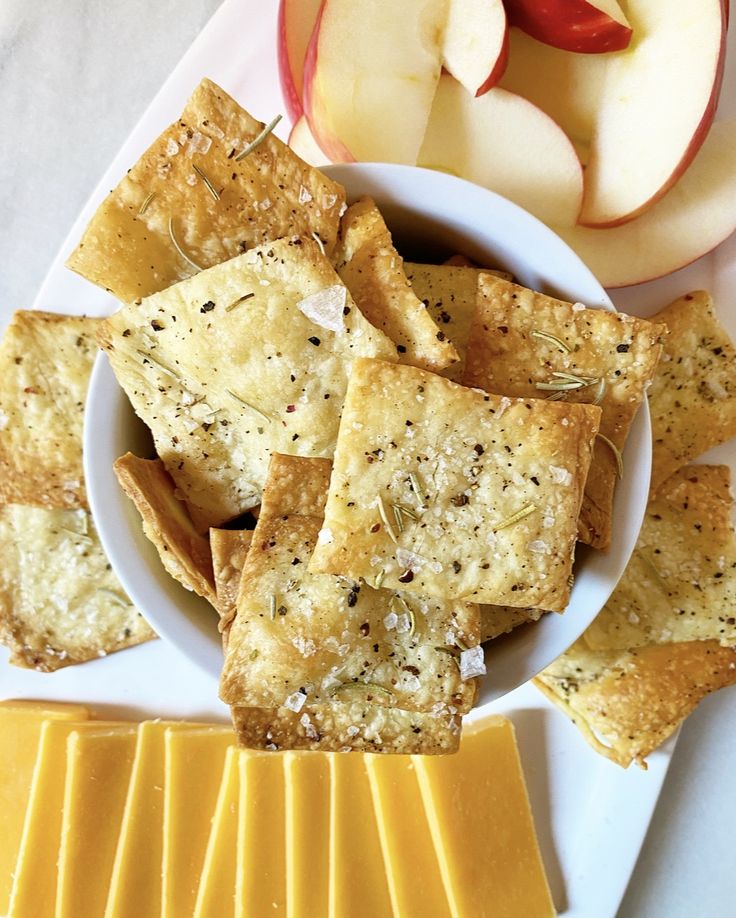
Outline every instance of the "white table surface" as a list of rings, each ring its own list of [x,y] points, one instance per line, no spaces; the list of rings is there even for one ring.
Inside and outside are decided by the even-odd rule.
[[[21,308],[30,304],[60,243],[97,180],[156,91],[218,4],[216,0],[0,0],[0,304]],[[736,825],[736,687],[707,699],[685,725],[645,844],[618,918],[729,918],[736,915],[736,870],[733,866],[733,838]],[[248,22],[243,22],[243,43],[248,41]]]

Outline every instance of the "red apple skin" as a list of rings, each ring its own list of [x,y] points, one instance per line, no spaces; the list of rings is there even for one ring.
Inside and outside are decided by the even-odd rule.
[[[325,126],[327,120],[321,108],[318,92],[315,91],[315,83],[317,76],[319,49],[319,36],[323,16],[328,0],[323,0],[315,24],[310,42],[307,49],[304,66],[303,101],[304,112],[310,129],[316,141],[327,157],[335,163],[347,163],[357,161],[353,155],[338,137],[332,135]]]
[[[602,53],[623,50],[629,45],[632,33],[631,29],[617,22],[585,0],[504,0],[510,25],[519,27],[533,38],[562,50],[580,53]]]
[[[278,13],[277,34],[277,60],[281,88],[287,114],[293,123],[303,114],[302,102],[295,85],[288,55],[288,49],[286,35],[286,5],[289,0],[280,0]]]
[[[506,27],[502,48],[497,60],[491,72],[486,80],[476,91],[475,96],[479,97],[495,86],[503,76],[507,66],[509,54],[509,31]]]
[[[663,197],[679,179],[690,165],[704,143],[715,117],[723,81],[726,58],[726,49],[729,9],[729,0],[720,0],[722,22],[721,39],[717,66],[710,98],[704,109],[701,119],[682,157],[668,179],[653,196],[635,210],[615,220],[597,223],[581,220],[581,225],[600,229],[611,228],[622,225],[640,216]]]

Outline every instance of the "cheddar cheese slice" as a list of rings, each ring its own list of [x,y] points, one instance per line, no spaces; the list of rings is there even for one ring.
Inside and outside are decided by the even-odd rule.
[[[0,704],[0,812],[2,816],[2,829],[0,833],[0,915],[7,914],[15,867],[22,834],[43,723],[48,720],[85,721],[89,713],[85,708],[77,705],[54,704],[41,702],[9,701]]]
[[[394,914],[407,918],[450,918],[451,912],[444,889],[413,763],[410,756],[369,756],[365,758],[382,852],[386,869],[388,886]]]
[[[76,918],[103,914],[105,907],[126,800],[136,745],[136,727],[131,724],[96,730],[70,732],[67,742],[67,763],[59,855],[56,907],[56,918]]]
[[[330,763],[325,755],[318,753],[286,752],[283,758],[286,795],[286,883],[287,915],[291,918],[321,918],[328,914],[329,902],[328,894],[330,813]]]
[[[200,879],[194,911],[194,918],[233,918],[235,907],[236,855],[238,824],[239,784],[239,751],[233,746],[227,750],[225,762]]]
[[[329,871],[329,918],[342,918],[348,914],[351,918],[372,918],[392,914],[391,902],[364,757],[339,753],[329,753],[331,784]]]
[[[191,724],[160,721],[146,721],[139,724],[135,754],[105,910],[105,918],[159,918],[161,911],[162,884],[161,871],[163,843],[163,797],[165,778],[164,738],[167,731],[189,728]]]
[[[167,730],[165,737],[165,779],[164,798],[161,918],[180,918],[193,912],[227,751],[235,743],[231,726],[207,726],[193,726],[185,730]]]
[[[286,916],[284,771],[281,757],[270,753],[260,753],[240,750],[240,787],[237,845],[236,904],[235,912],[236,918],[250,918],[254,916]]]
[[[10,902],[10,913],[17,918],[54,918],[56,906],[57,878],[57,863],[59,857],[67,757],[67,739],[72,732],[97,731],[108,728],[113,730],[121,725],[111,722],[46,721],[43,725],[18,855]]]
[[[536,836],[512,724],[503,717],[491,717],[474,727],[465,729],[458,754],[445,757],[413,757],[425,810],[453,918],[492,916],[496,918],[544,918],[555,914]]]

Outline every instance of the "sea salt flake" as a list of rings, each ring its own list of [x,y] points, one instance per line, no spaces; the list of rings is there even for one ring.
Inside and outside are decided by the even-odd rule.
[[[212,142],[211,138],[198,131],[196,131],[189,140],[186,150],[187,155],[191,158],[195,153],[202,154],[206,154],[210,149]]]
[[[550,465],[550,472],[554,483],[569,486],[572,482],[573,478],[571,473],[566,468]]]
[[[577,302],[572,305],[572,310],[575,312],[584,311],[587,307],[583,304],[579,302]]]
[[[299,195],[298,200],[300,204],[305,204],[311,202],[313,199],[313,197],[307,188],[301,185],[299,191]]]
[[[403,569],[408,569],[414,571],[420,570],[426,562],[426,559],[415,553],[404,548],[398,547],[395,553],[396,560],[399,566]]]
[[[460,672],[462,681],[466,681],[472,678],[485,675],[487,671],[486,668],[483,649],[480,645],[462,651],[460,655]]]
[[[708,388],[715,397],[720,399],[724,399],[728,397],[728,393],[727,391],[720,381],[713,376],[708,376],[705,381]]]
[[[528,550],[533,553],[540,554],[550,554],[550,549],[546,542],[542,540],[534,540],[528,544]]]
[[[329,528],[324,528],[319,531],[318,537],[318,544],[322,545],[325,544],[331,544],[334,540],[334,536]]]
[[[635,625],[640,622],[640,617],[633,611],[628,614],[628,623]]]
[[[308,296],[297,303],[297,308],[311,321],[321,327],[336,333],[342,333],[344,329],[344,310],[346,305],[347,289],[341,285],[333,285]]]
[[[297,713],[301,710],[307,697],[305,693],[301,691],[297,691],[287,696],[283,703],[283,707],[288,709]]]
[[[191,173],[187,176],[186,181],[188,185],[193,186],[197,184],[197,177],[195,173]]]
[[[393,612],[390,612],[384,617],[383,622],[386,630],[395,630],[398,623],[398,618],[397,614]]]
[[[318,734],[311,721],[309,715],[305,712],[300,719],[300,725],[304,728],[305,734],[309,739],[318,739]]]
[[[171,157],[177,155],[179,151],[179,146],[173,138],[168,138],[165,150],[167,156]]]
[[[411,629],[411,620],[409,614],[403,613],[397,617],[396,625],[396,629],[397,633],[408,633]]]
[[[419,679],[416,675],[412,674],[407,674],[404,679],[404,683],[405,687],[408,691],[416,692],[421,689],[421,683]]]

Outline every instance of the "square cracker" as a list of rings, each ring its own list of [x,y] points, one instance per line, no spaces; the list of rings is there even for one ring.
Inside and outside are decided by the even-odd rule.
[[[534,684],[569,717],[596,751],[625,768],[633,761],[645,768],[645,758],[674,732],[702,699],[714,691],[736,683],[736,649],[721,647],[716,641],[695,641],[673,644],[650,645],[623,652],[590,651],[582,637],[571,648],[534,680]]]
[[[123,302],[133,302],[262,243],[290,235],[319,235],[329,253],[333,249],[345,190],[299,158],[272,133],[240,162],[237,157],[263,129],[262,123],[253,118],[217,85],[205,78],[194,91],[179,120],[167,129],[149,148],[98,208],[66,266],[111,292]]]
[[[544,613],[542,609],[524,608],[517,608],[506,606],[480,605],[480,616],[481,642],[487,642],[510,632],[522,624],[538,621]]]
[[[313,241],[290,238],[253,250],[144,300],[139,306],[127,305],[102,323],[100,337],[116,375],[140,417],[152,430],[157,452],[185,500],[197,528],[204,531],[236,517],[259,503],[271,452],[326,457],[332,456],[351,363],[357,355],[395,357],[395,348],[386,336],[372,327],[355,306],[331,266]],[[324,298],[337,309],[323,315],[313,306]]]
[[[440,372],[444,376],[460,383],[464,374],[469,335],[476,307],[479,276],[484,273],[511,278],[506,273],[466,266],[405,263],[404,268],[416,296],[423,302],[432,318],[439,328],[444,331],[458,352],[459,359]]]
[[[669,332],[664,344],[663,356],[653,380],[649,393],[653,440],[653,459],[651,485],[653,492],[680,467],[711,448],[736,436],[736,349],[718,319],[711,296],[705,291],[695,291],[676,300],[653,317],[653,321],[664,323]]]
[[[236,706],[232,708],[233,723],[240,744],[247,747],[270,750],[293,749],[340,752],[351,751],[397,754],[446,754],[456,752],[460,743],[461,725],[459,718],[449,712],[421,713],[357,701],[349,703],[306,707],[299,713],[283,708],[272,710]]]
[[[99,320],[41,312],[19,311],[14,314],[0,345],[0,501],[64,508],[88,507],[83,477],[82,440],[84,408],[91,369],[97,352],[93,334]]]
[[[602,611],[585,632],[586,643],[594,650],[629,649],[647,644],[715,640],[726,646],[736,645],[736,540],[731,522],[730,469],[726,466],[691,465],[682,468],[664,483],[648,506],[635,551],[618,586]]]
[[[9,504],[0,507],[0,641],[10,647],[12,664],[47,672],[89,660],[155,638],[155,634],[126,597],[103,552],[90,514],[84,509],[66,510]]]
[[[479,645],[478,607],[463,602],[439,601],[372,587],[327,574],[311,574],[306,567],[321,529],[331,466],[329,460],[300,458],[273,454],[258,522],[243,570],[236,614],[229,631],[227,651],[220,684],[220,696],[224,702],[241,706],[272,708],[292,704],[315,706],[373,698],[379,705],[426,712],[444,704],[463,714],[471,708],[476,690],[475,679],[463,681],[458,663],[459,649]]]
[[[208,540],[195,529],[184,503],[176,497],[174,483],[160,459],[145,460],[128,453],[115,462],[113,468],[122,488],[135,505],[141,517],[144,533],[156,548],[162,563],[167,572],[187,589],[205,598],[217,609],[217,600],[211,553]]]
[[[663,326],[603,309],[587,309],[580,304],[570,304],[489,275],[480,276],[477,309],[470,338],[464,384],[515,397],[563,396],[564,401],[601,404],[602,418],[582,504],[579,538],[601,550],[610,545],[613,499],[618,470],[617,456],[602,437],[607,438],[622,453],[631,424],[643,399],[660,355]],[[580,388],[546,390],[544,385],[577,385],[556,372],[592,382]]]
[[[470,389],[416,368],[363,359],[354,362],[339,434],[323,529],[309,569],[373,581],[380,575],[385,587],[485,603],[563,610],[568,602],[578,515],[600,413],[599,407],[501,397]],[[402,528],[393,521],[394,506],[402,519]]]
[[[349,290],[358,307],[372,324],[386,333],[394,343],[400,362],[438,372],[458,360],[458,353],[443,329],[437,326],[423,304],[414,293],[404,270],[403,260],[394,247],[391,235],[372,198],[365,197],[349,207],[342,218],[334,259],[338,273]]]
[[[220,615],[219,630],[224,633],[235,615],[242,571],[252,540],[253,530],[230,530],[212,528],[210,532],[210,545],[217,600],[217,608]]]

